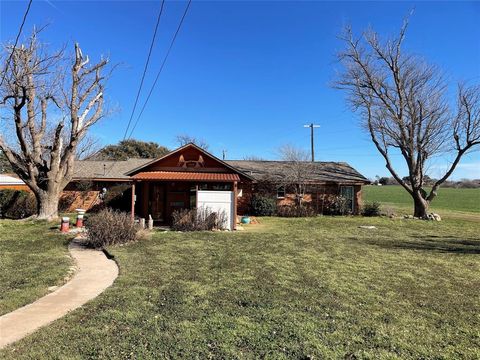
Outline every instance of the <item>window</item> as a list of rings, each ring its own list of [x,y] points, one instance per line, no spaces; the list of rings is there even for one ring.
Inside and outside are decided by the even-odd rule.
[[[232,189],[232,185],[228,183],[226,184],[213,184],[211,187],[212,190],[229,191],[233,190]]]
[[[283,186],[281,186],[277,188],[277,198],[280,199],[286,198],[285,197],[285,187]]]

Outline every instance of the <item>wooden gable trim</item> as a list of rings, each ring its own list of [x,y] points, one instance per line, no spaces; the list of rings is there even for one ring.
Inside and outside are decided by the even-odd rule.
[[[251,181],[255,181],[254,178],[232,166],[205,150],[192,143],[189,143],[159,158],[153,160],[136,168],[125,173],[128,176],[132,176],[139,171],[148,167],[167,158],[172,156],[190,147],[195,149],[216,161],[226,168],[231,170],[236,173],[246,178]]]

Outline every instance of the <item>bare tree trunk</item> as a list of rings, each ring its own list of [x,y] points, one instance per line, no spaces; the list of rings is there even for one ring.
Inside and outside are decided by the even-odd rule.
[[[422,218],[426,218],[429,206],[429,202],[423,198],[422,193],[418,190],[413,192],[412,196],[414,201],[414,217]]]
[[[45,192],[40,194],[36,194],[37,206],[37,219],[41,219],[50,221],[58,218],[58,209],[60,194],[55,192]]]

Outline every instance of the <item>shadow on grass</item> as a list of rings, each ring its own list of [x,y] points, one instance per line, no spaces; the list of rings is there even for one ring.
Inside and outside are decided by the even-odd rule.
[[[423,235],[425,236],[418,236],[403,240],[363,240],[365,243],[387,249],[395,249],[418,250],[439,252],[446,253],[471,254],[480,254],[480,239],[459,239],[449,236]]]

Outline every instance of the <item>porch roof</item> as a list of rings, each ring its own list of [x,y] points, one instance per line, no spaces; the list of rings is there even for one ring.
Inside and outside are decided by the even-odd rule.
[[[147,172],[140,172],[131,177],[134,179],[139,180],[153,180],[176,181],[205,181],[209,182],[213,181],[218,182],[227,182],[240,181],[240,178],[238,174],[230,173],[217,173],[197,172],[187,171],[183,172],[173,171],[149,171]]]

